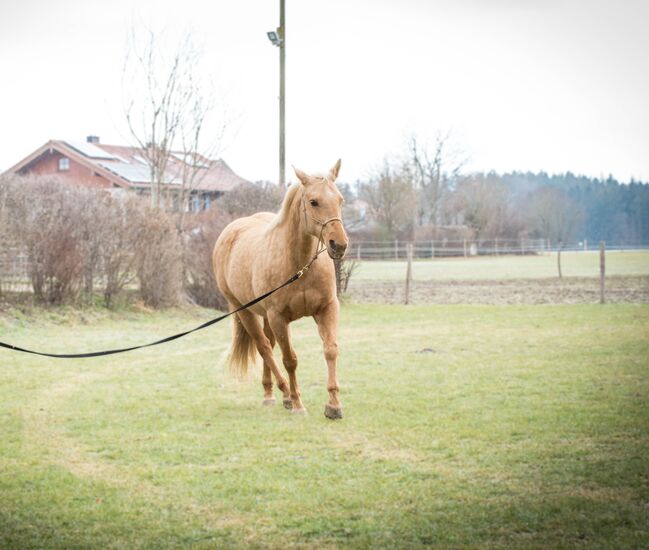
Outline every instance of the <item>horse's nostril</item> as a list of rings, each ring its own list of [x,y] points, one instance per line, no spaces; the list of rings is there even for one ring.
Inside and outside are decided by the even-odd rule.
[[[329,245],[331,249],[336,250],[337,246],[335,240],[329,240]]]

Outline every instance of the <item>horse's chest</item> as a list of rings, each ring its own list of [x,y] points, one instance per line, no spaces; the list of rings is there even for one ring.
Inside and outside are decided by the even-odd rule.
[[[314,315],[332,300],[333,296],[329,292],[325,292],[321,289],[304,287],[298,289],[290,298],[287,309],[284,313],[293,320],[298,319],[302,317]]]

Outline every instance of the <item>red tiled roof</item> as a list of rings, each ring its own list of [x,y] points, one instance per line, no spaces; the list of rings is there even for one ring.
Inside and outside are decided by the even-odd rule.
[[[11,168],[7,172],[17,173],[38,159],[42,154],[52,149],[96,170],[113,183],[121,187],[145,187],[150,185],[150,170],[141,149],[135,147],[57,140],[51,140]],[[190,187],[195,190],[204,191],[229,191],[238,185],[247,181],[239,176],[221,159],[213,160],[197,155],[194,165],[198,168],[191,168],[189,164],[184,163],[182,153],[175,152],[170,155],[163,183],[171,187],[181,184],[183,176],[197,170]]]

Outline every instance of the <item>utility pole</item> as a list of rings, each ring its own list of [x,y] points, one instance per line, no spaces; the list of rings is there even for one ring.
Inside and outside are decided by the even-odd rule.
[[[280,53],[280,80],[279,103],[279,184],[282,188],[286,186],[285,171],[285,48],[286,42],[285,19],[285,0],[280,0],[280,25],[279,29],[280,43],[279,47]]]
[[[285,0],[280,0],[280,24],[275,31],[268,32],[267,35],[272,44],[279,47],[280,61],[279,107],[279,185],[284,188],[286,183],[285,172],[285,47],[286,37],[285,14]]]

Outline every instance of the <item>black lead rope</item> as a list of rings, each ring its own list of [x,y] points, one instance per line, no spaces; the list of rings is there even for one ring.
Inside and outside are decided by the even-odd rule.
[[[57,358],[85,358],[109,355],[126,352],[138,349],[154,346],[172,341],[215,324],[228,317],[238,312],[248,308],[263,300],[279,290],[289,285],[299,279],[315,260],[321,251],[320,249],[308,264],[289,279],[281,285],[230,312],[208,321],[190,330],[173,335],[151,343],[124,348],[93,352],[77,354],[55,354],[35,351],[0,342],[0,347],[12,350],[36,355]]]
[[[332,218],[322,222],[316,219],[311,216],[314,221],[321,225],[320,235],[314,256],[307,264],[294,275],[284,283],[234,310],[228,313],[206,322],[190,330],[173,335],[151,343],[124,348],[77,354],[57,354],[34,351],[9,344],[0,342],[0,348],[4,348],[20,352],[42,356],[56,358],[88,358],[116,354],[158,345],[172,341],[215,324],[228,317],[238,312],[248,308],[263,300],[279,290],[291,284],[300,278],[310,267],[320,254],[326,250],[325,246],[321,247],[323,232],[326,225],[334,221],[343,221],[339,218]],[[305,218],[307,213],[306,209],[306,205],[304,205]]]

